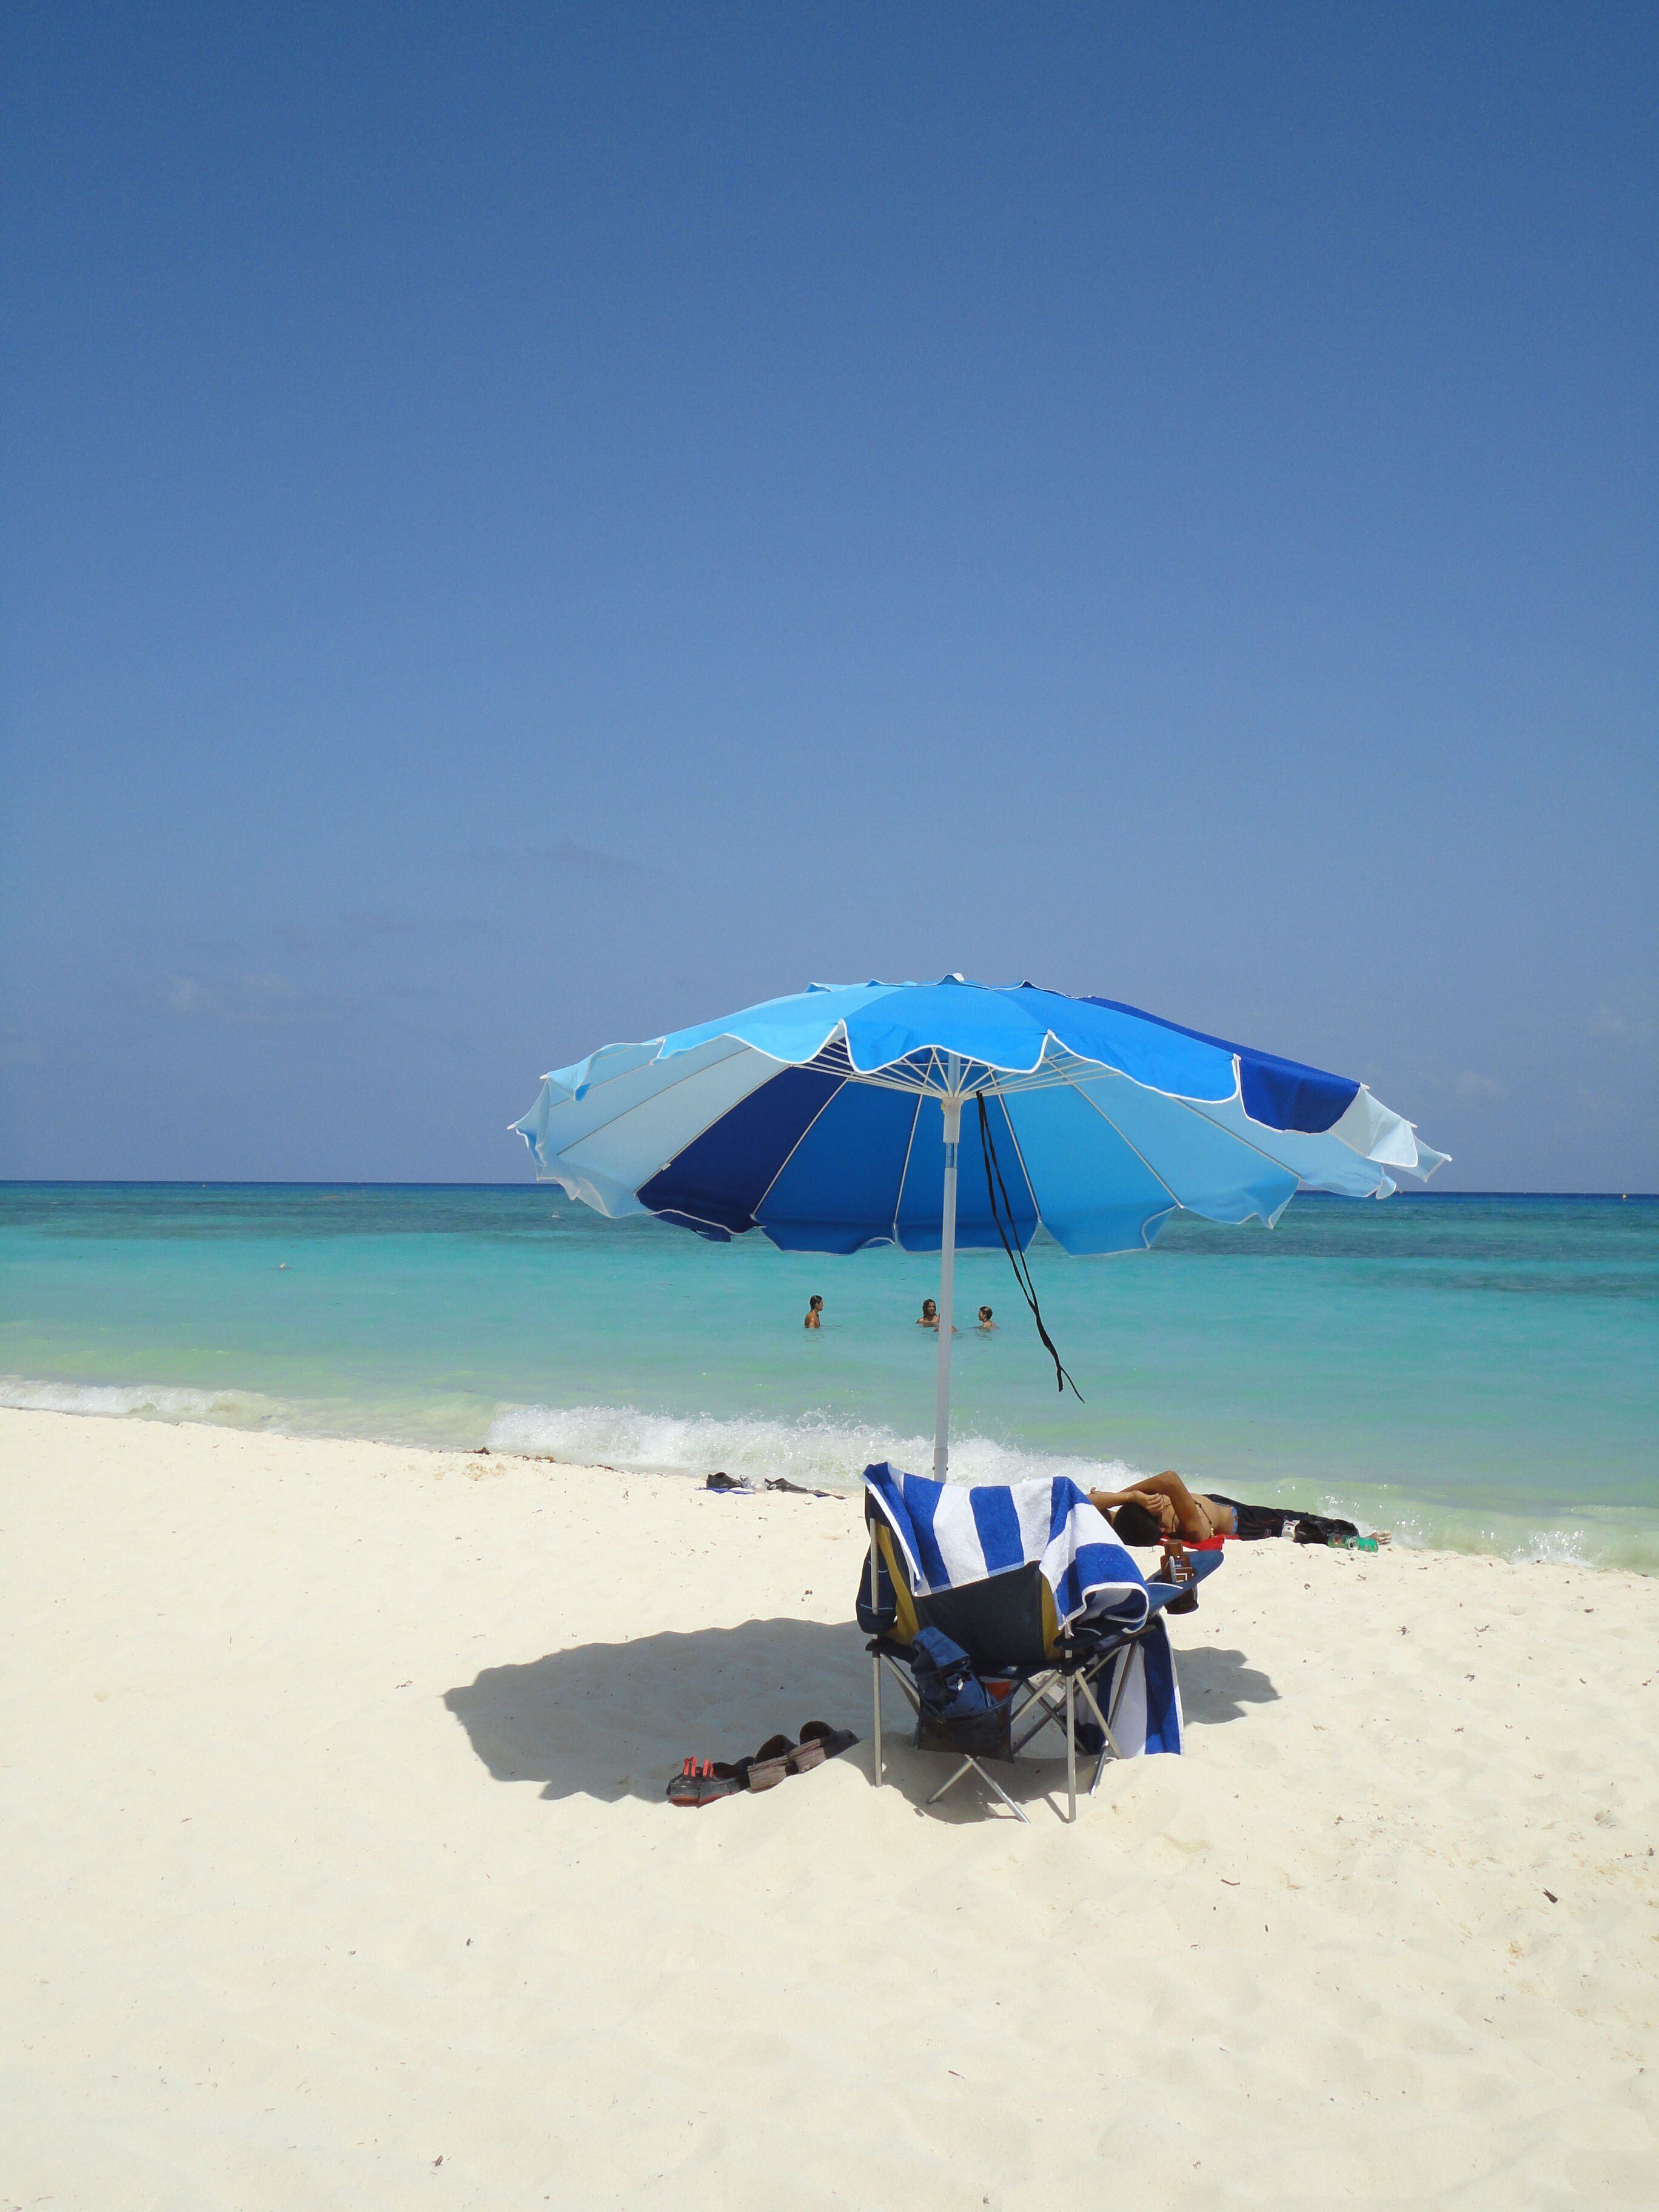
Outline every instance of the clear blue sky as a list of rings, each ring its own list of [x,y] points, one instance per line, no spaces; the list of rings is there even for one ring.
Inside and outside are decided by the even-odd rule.
[[[966,973],[1102,993],[1363,1078],[1455,1158],[1454,1187],[1659,1187],[1656,507],[1658,20],[1650,7],[854,5],[14,5],[5,9],[3,1172],[13,1176],[515,1178],[526,1160],[505,1131],[547,1066],[818,979]]]

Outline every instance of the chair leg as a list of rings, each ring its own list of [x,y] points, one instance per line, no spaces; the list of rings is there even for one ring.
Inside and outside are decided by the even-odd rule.
[[[1026,1697],[1011,1715],[1012,1748],[1016,1756],[1048,1726],[1064,1727],[1064,1709],[1058,1692],[1049,1686],[1056,1680],[1056,1671],[1031,1680]],[[1014,1736],[1012,1730],[1035,1706],[1040,1714],[1036,1721]]]
[[[977,1776],[1015,1815],[1023,1825],[1030,1825],[1029,1819],[1022,1808],[992,1776],[978,1765],[977,1761],[972,1761]]]
[[[1066,1722],[1068,1793],[1068,1820],[1074,1824],[1077,1812],[1075,1711],[1075,1677],[1068,1674],[1066,1679]]]
[[[975,1762],[970,1756],[963,1759],[957,1767],[950,1776],[926,1801],[930,1805],[938,1802],[945,1793],[971,1769],[975,1769]]]
[[[1024,1825],[1030,1825],[1028,1817],[1020,1807],[974,1757],[967,1756],[945,1782],[926,1802],[929,1804],[935,1803],[970,1770]]]
[[[881,1655],[872,1651],[872,1743],[873,1786],[878,1789],[883,1784],[883,1761],[881,1689]],[[868,1592],[872,1620],[878,1625],[878,1560],[875,1525],[872,1520],[868,1525]]]
[[[1107,1757],[1121,1759],[1122,1754],[1106,1718],[1094,1694],[1092,1685],[1088,1677],[1079,1677],[1079,1686],[1097,1723],[1100,1728],[1105,1742],[1097,1762],[1095,1779],[1091,1787],[1091,1795],[1097,1786]]]

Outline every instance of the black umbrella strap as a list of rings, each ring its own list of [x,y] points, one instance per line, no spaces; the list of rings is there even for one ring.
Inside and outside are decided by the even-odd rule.
[[[1057,1393],[1069,1387],[1080,1403],[1085,1401],[1064,1365],[1043,1322],[1028,1262],[1018,1245],[1012,1205],[995,1151],[984,1094],[975,1093],[982,1152],[991,1214],[1024,1297],[1033,1316],[1039,1336],[1055,1368]]]

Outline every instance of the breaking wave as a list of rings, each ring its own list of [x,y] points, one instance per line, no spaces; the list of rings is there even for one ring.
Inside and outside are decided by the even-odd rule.
[[[202,1423],[244,1428],[283,1427],[287,1410],[281,1402],[258,1392],[230,1389],[208,1391],[181,1386],[151,1384],[71,1384],[0,1376],[0,1407],[22,1411],[61,1413],[76,1415],[147,1419],[172,1423]]]
[[[793,1421],[707,1416],[676,1418],[611,1405],[560,1408],[538,1405],[498,1407],[485,1439],[492,1449],[546,1455],[564,1462],[702,1477],[717,1470],[756,1482],[779,1476],[814,1486],[855,1492],[864,1467],[884,1460],[921,1472],[931,1466],[932,1439],[872,1425],[848,1424],[821,1413]],[[1066,1475],[1085,1486],[1120,1487],[1133,1477],[1123,1462],[1038,1453],[972,1436],[953,1440],[951,1459],[952,1478],[970,1483],[1000,1483]]]
[[[149,1383],[76,1383],[0,1376],[0,1407],[22,1411],[222,1426],[243,1431],[346,1437],[457,1450],[487,1444],[492,1451],[698,1480],[719,1470],[757,1486],[778,1476],[804,1486],[855,1494],[864,1466],[885,1460],[918,1473],[931,1468],[931,1437],[847,1419],[825,1408],[795,1419],[656,1413],[625,1405],[554,1406],[492,1401],[465,1394],[289,1402],[255,1390]],[[1291,1482],[1296,1502],[1394,1531],[1397,1545],[1483,1554],[1569,1569],[1613,1566],[1659,1574],[1659,1518],[1647,1510],[1583,1506],[1551,1524],[1522,1510],[1506,1514],[1403,1495],[1399,1488],[1315,1491]],[[974,1485],[1066,1476],[1085,1487],[1127,1487],[1138,1471],[1123,1462],[1045,1452],[989,1437],[965,1435],[951,1443],[951,1479]],[[1272,1503],[1281,1485],[1257,1480],[1249,1485]]]

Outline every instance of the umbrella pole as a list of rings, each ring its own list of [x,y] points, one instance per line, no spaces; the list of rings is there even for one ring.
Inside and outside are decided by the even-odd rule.
[[[960,1097],[946,1097],[943,1101],[945,1156],[938,1319],[939,1340],[933,1470],[933,1479],[943,1483],[948,1477],[950,1397],[959,1139],[962,1107]]]

